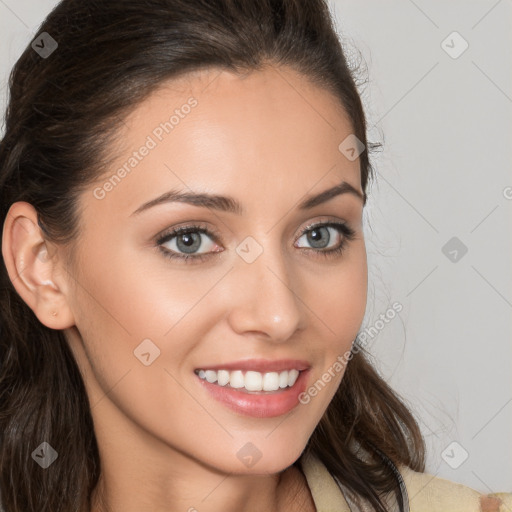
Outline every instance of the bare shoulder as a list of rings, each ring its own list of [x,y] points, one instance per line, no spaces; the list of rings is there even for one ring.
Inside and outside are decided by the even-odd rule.
[[[419,473],[405,466],[400,466],[400,472],[403,477],[407,490],[411,512],[504,512],[512,510],[512,492],[502,492],[491,494],[483,494],[465,485],[426,473]]]

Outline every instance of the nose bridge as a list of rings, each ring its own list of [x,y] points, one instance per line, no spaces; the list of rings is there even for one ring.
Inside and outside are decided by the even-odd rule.
[[[291,278],[290,269],[279,244],[271,248],[270,237],[259,243],[254,237],[248,237],[239,244],[236,250],[238,256],[232,277],[235,283],[235,290],[232,297],[230,320],[233,328],[236,332],[251,331],[256,331],[264,333],[276,341],[288,339],[299,326],[300,318],[299,302]]]

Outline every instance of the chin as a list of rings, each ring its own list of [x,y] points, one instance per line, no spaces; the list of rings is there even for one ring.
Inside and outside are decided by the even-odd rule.
[[[301,455],[305,447],[305,443],[300,445],[295,443],[289,446],[284,445],[277,436],[274,443],[267,439],[259,445],[257,440],[253,442],[248,441],[237,446],[235,459],[229,458],[226,461],[227,467],[221,469],[227,472],[238,474],[248,474],[257,475],[276,474],[281,472],[291,466]]]

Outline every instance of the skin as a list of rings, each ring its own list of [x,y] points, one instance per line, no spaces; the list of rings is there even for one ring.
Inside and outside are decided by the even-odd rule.
[[[110,510],[136,511],[265,512],[281,510],[316,510],[304,476],[293,464],[297,460],[340,384],[342,370],[306,405],[298,404],[290,414],[271,418],[252,418],[234,412],[211,398],[192,371],[196,368],[243,359],[305,358],[311,365],[307,386],[314,384],[352,344],[364,316],[367,294],[367,262],[362,226],[363,201],[353,194],[342,194],[306,212],[296,209],[300,200],[345,181],[361,192],[359,160],[349,161],[337,147],[354,129],[334,95],[310,83],[290,68],[268,68],[242,76],[218,70],[196,72],[162,86],[129,114],[111,151],[116,157],[105,176],[82,193],[79,203],[81,236],[67,247],[45,241],[32,206],[23,202],[13,204],[3,229],[3,252],[9,274],[17,290],[45,326],[64,331],[83,376],[90,402],[102,464],[101,483],[94,497],[94,512],[100,512],[100,495]],[[222,252],[202,262],[190,264],[165,257],[154,240],[161,232],[198,221],[219,233],[219,240],[201,234],[202,245],[195,253]],[[92,193],[145,142],[148,135],[192,96],[199,104],[136,167],[101,200]],[[138,215],[131,215],[140,205],[174,188],[233,196],[245,209],[243,216],[180,203],[161,204]],[[304,231],[309,222],[345,221],[356,233],[341,255],[323,257]],[[249,235],[261,245],[263,253],[249,265],[234,250]],[[160,349],[160,356],[146,367],[134,355],[134,350],[147,337]],[[263,455],[251,469],[240,462],[236,453],[250,441]],[[329,249],[337,246],[344,235],[330,229]],[[175,239],[163,246],[179,252]]]

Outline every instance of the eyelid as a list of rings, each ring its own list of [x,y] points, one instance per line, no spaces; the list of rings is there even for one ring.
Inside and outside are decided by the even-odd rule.
[[[189,254],[177,252],[163,247],[163,244],[178,237],[182,234],[192,232],[205,234],[217,245],[223,246],[218,242],[222,238],[217,229],[208,226],[203,222],[188,221],[181,225],[169,228],[156,237],[155,245],[167,258],[185,263],[201,263],[210,260],[213,256],[224,252],[224,250]],[[300,229],[299,235],[295,237],[293,244],[294,248],[296,242],[314,228],[318,227],[331,228],[335,229],[342,238],[337,248],[325,250],[313,248],[299,247],[302,251],[313,253],[315,257],[334,257],[343,254],[348,243],[356,238],[357,230],[351,228],[349,224],[343,220],[325,217],[311,222]]]
[[[215,242],[218,243],[222,237],[219,231],[203,222],[190,221],[183,223],[185,225],[180,225],[169,228],[166,229],[154,237],[155,242],[159,244],[163,240],[170,235],[176,236],[180,234],[180,232],[193,231],[204,232],[208,236],[212,235]]]
[[[294,243],[300,238],[307,232],[316,227],[323,227],[330,224],[341,225],[339,224],[346,226],[347,228],[349,227],[346,221],[338,219],[326,218],[319,220],[308,223],[307,225],[300,229],[300,234],[295,238]]]
[[[214,242],[219,243],[222,238],[221,233],[215,228],[202,221],[195,221],[187,221],[170,228],[165,229],[154,237],[154,241],[158,242],[162,240],[170,234],[176,235],[176,231],[185,231],[193,229],[199,231],[203,230],[210,232],[210,234],[214,236]],[[298,234],[294,239],[294,243],[309,230],[316,226],[331,222],[338,224],[343,224],[349,227],[349,224],[344,220],[327,216],[325,216],[310,222],[307,225],[299,229]],[[208,236],[208,233],[204,233]]]

